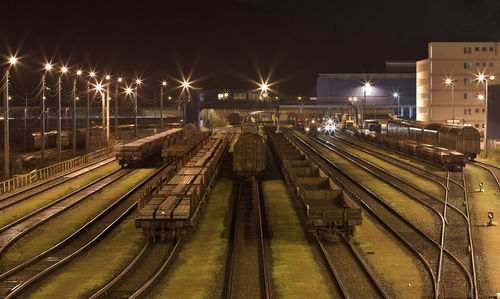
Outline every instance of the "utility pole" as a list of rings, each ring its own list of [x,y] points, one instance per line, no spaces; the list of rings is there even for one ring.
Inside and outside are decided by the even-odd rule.
[[[89,127],[90,119],[90,81],[88,81],[87,86],[87,98],[85,114],[86,118],[86,122],[85,127],[86,125],[85,142],[85,152],[88,153],[89,153],[89,135],[90,125]]]
[[[72,143],[73,157],[76,157],[76,144],[77,138],[76,134],[77,128],[77,116],[76,97],[76,86],[77,82],[76,77],[73,82],[73,114],[72,112],[73,128]]]
[[[138,102],[137,97],[138,99],[138,95],[137,84],[135,87],[134,97],[135,107],[135,138],[138,138],[138,130],[137,126],[138,126],[137,120],[138,112]]]
[[[118,85],[119,84],[115,85],[115,115],[114,119],[115,129],[115,138],[119,137],[118,136]],[[120,79],[119,81],[121,81]]]
[[[40,134],[41,140],[41,164],[43,168],[45,165],[45,87],[45,73],[42,78],[42,89],[41,110],[41,130]]]
[[[27,150],[27,114],[28,104],[27,95],[25,97],[25,101],[24,118],[24,151],[26,154]],[[25,93],[27,94],[27,92]]]
[[[6,81],[5,90],[4,101],[3,105],[4,111],[4,176],[5,180],[10,179],[10,156],[9,133],[9,78],[10,74],[8,68],[5,75],[5,83]]]
[[[110,100],[110,86],[109,79],[107,83],[106,97],[107,101],[106,99],[106,145],[109,145],[110,126],[109,120],[110,116],[109,110],[110,106],[109,102]]]
[[[58,81],[58,101],[57,122],[57,155],[59,163],[62,159],[62,150],[61,129],[61,108],[62,110],[61,104],[62,88],[61,83],[62,75],[60,75]]]
[[[163,80],[162,85],[160,92],[160,110],[161,128],[162,132],[164,128],[163,121],[163,106],[164,92],[164,88],[167,84],[167,82]]]
[[[106,130],[105,115],[105,105],[106,97],[104,93],[105,92],[99,92],[101,96],[102,116],[102,131],[104,135],[106,134]]]

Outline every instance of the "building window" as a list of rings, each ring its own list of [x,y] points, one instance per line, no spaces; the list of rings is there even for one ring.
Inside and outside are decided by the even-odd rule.
[[[469,62],[468,65],[468,69],[472,69],[472,62]]]
[[[468,115],[471,115],[471,109],[469,109],[471,108],[467,109]]]
[[[485,52],[486,51],[486,47],[482,47],[482,51]]]
[[[482,128],[485,128],[485,124],[482,124]]]
[[[490,62],[489,65],[489,67],[494,67],[494,63],[492,62]]]
[[[475,51],[478,52],[479,51],[479,47],[475,47]]]
[[[471,47],[468,47],[468,54],[471,54]]]
[[[466,93],[464,93],[464,99],[468,99],[468,94]]]
[[[482,113],[485,113],[485,108],[483,108],[482,111]]]
[[[494,47],[489,47],[489,51],[492,52],[494,51]]]
[[[476,108],[475,111],[475,113],[479,113],[480,109],[478,108]]]
[[[467,109],[464,109],[464,115],[467,115]]]
[[[475,128],[479,128],[479,124],[475,124]]]
[[[467,54],[467,47],[464,47],[464,54]]]
[[[487,63],[485,62],[483,62],[482,65],[484,67],[486,67]]]
[[[480,63],[478,62],[475,63],[476,68],[479,68],[480,67]]]

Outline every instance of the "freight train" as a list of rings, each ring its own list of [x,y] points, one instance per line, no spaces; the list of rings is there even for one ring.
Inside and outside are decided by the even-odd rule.
[[[308,157],[282,133],[275,133],[274,127],[266,130],[268,138],[281,165],[281,169],[284,175],[289,191],[298,201],[299,207],[305,216],[307,229],[312,232],[316,232],[323,238],[328,238],[333,234],[340,232],[346,232],[353,235],[356,226],[361,224],[362,221],[360,208],[351,197],[338,186]]]
[[[259,177],[265,169],[266,165],[266,146],[262,136],[258,134],[258,128],[257,124],[250,122],[246,122],[242,124],[242,132],[234,144],[233,161],[233,170],[236,175],[242,177]]]
[[[209,196],[214,184],[218,171],[221,158],[228,147],[229,141],[229,135],[213,135],[204,144],[197,154],[190,158],[188,162],[178,167],[174,167],[178,170],[176,174],[172,172],[170,176],[166,179],[167,183],[162,184],[159,191],[154,193],[147,203],[143,204],[136,219],[135,224],[137,228],[142,228],[144,234],[152,240],[176,238],[190,231],[197,223],[205,203]]]
[[[403,152],[410,155],[445,167],[451,170],[465,167],[467,160],[473,160],[480,151],[480,137],[479,133],[476,129],[469,126],[445,125],[447,124],[417,122],[398,120],[390,120],[387,124],[387,134],[381,134],[368,130],[357,130],[353,131],[356,136],[395,150]]]
[[[306,135],[315,137],[316,136],[321,132],[321,125],[323,118],[321,115],[315,114],[298,114],[295,119],[294,126],[300,130],[304,131]]]

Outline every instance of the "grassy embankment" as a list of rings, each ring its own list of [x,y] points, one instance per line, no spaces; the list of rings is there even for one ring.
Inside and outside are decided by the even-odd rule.
[[[197,228],[192,238],[182,249],[168,274],[163,277],[152,291],[151,297],[156,298],[167,298],[171,297],[182,298],[221,298],[223,288],[221,284],[224,271],[225,271],[225,256],[227,251],[228,241],[227,233],[229,228],[225,225],[230,206],[229,201],[231,197],[233,185],[233,181],[229,179],[219,179],[216,183],[215,187],[205,207],[204,211]]]
[[[471,166],[467,166],[465,169],[467,177],[469,196],[469,201],[471,208],[471,218],[472,220],[474,240],[481,247],[475,248],[476,254],[480,251],[481,259],[481,263],[477,271],[480,281],[488,283],[480,287],[484,293],[482,297],[486,297],[497,292],[500,288],[500,260],[497,255],[500,250],[500,226],[486,226],[488,219],[487,212],[494,212],[494,221],[498,222],[498,215],[500,215],[500,191],[488,172],[480,168]],[[483,182],[484,186],[484,192],[478,192],[479,186],[479,182]]]
[[[155,171],[154,167],[153,168],[138,169],[124,179],[114,183],[80,203],[73,208],[57,216],[46,223],[36,228],[13,244],[5,253],[0,260],[0,269],[5,270],[11,268],[37,255],[53,246],[71,234],[124,194],[130,190],[130,188]]]
[[[0,227],[2,227],[58,199],[82,187],[115,170],[121,168],[117,162],[112,162],[107,165],[100,167],[53,188],[35,195],[30,198],[4,210],[0,211]]]

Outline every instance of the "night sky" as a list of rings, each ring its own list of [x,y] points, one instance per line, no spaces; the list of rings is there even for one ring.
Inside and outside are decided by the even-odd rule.
[[[250,0],[214,1],[78,1],[68,0],[63,2],[53,1],[1,1],[0,54],[6,55],[11,51],[18,51],[24,63],[18,74],[34,73],[44,59],[53,59],[54,63],[66,61],[71,65],[90,65],[101,71],[105,69],[114,73],[124,73],[130,76],[141,75],[149,86],[155,86],[162,77],[168,76],[179,78],[192,72],[192,79],[198,80],[196,86],[204,88],[253,88],[252,80],[259,81],[259,72],[265,77],[271,74],[270,82],[280,81],[279,88],[282,95],[315,95],[316,73],[371,72],[384,72],[384,60],[416,60],[426,58],[428,41],[500,41],[500,0],[366,1],[302,1]]]

